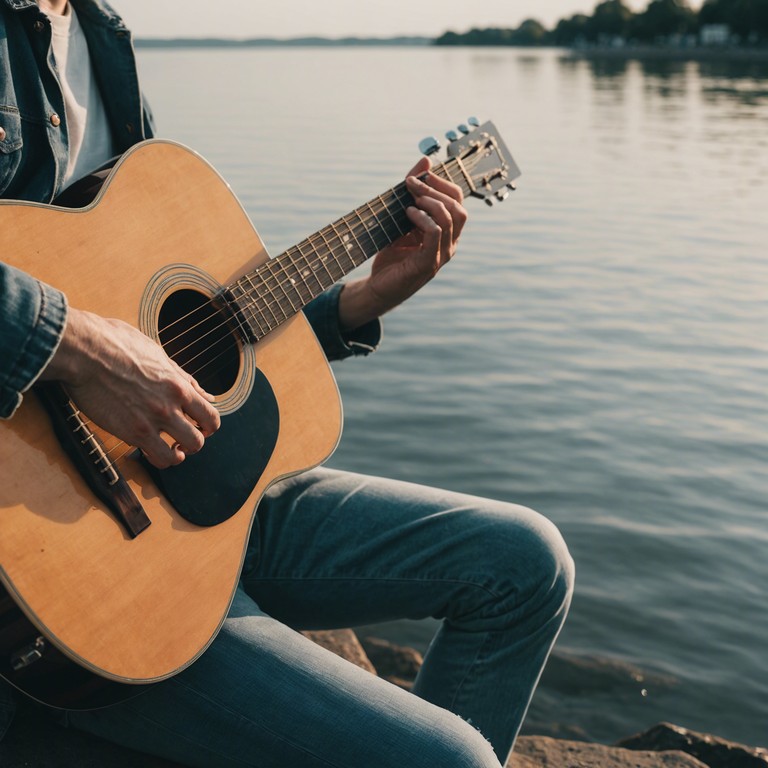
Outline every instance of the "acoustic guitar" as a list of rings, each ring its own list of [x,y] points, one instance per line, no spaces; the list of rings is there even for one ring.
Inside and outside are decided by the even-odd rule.
[[[258,500],[272,483],[322,463],[333,451],[340,437],[342,413],[336,384],[322,350],[300,310],[315,297],[411,228],[404,210],[413,202],[403,183],[384,192],[272,259],[226,182],[198,154],[173,142],[153,140],[138,144],[119,159],[91,203],[78,209],[11,201],[0,201],[0,253],[5,261],[64,291],[71,305],[128,322],[162,344],[167,353],[214,394],[222,425],[199,452],[175,467],[158,471],[87,419],[57,382],[35,386],[12,419],[0,423],[0,675],[29,696],[56,707],[91,708],[111,703],[179,672],[201,655],[220,629],[236,588]],[[446,161],[433,167],[435,173],[458,184],[468,198],[503,199],[519,171],[492,123],[472,122],[450,137]]]

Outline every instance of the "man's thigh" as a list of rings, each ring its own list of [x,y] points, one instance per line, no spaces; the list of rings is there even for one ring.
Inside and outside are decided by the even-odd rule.
[[[68,714],[71,725],[121,744],[193,766],[258,766],[265,768],[328,766],[412,766],[457,765],[498,766],[488,744],[469,726],[454,715],[401,690],[338,657],[263,613],[240,588],[223,628],[209,649],[188,669],[127,702],[101,710]]]
[[[447,617],[450,611],[474,610],[483,596],[536,589],[541,572],[558,568],[556,560],[567,558],[566,548],[553,524],[526,507],[413,484],[321,468],[274,486],[260,504],[242,585],[264,610],[288,624],[302,629],[356,626],[399,618]]]

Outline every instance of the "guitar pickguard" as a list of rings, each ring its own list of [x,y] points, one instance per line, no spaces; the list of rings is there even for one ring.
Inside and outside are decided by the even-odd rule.
[[[280,422],[278,403],[270,383],[261,371],[255,368],[252,391],[235,413],[222,416],[220,429],[206,440],[204,448],[198,453],[189,456],[180,465],[160,470],[145,462],[155,482],[180,515],[196,525],[205,526],[217,525],[235,514],[244,504],[261,477],[271,457],[278,438]]]

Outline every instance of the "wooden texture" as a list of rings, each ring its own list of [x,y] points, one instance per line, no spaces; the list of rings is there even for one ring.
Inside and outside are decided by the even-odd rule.
[[[153,523],[133,541],[95,499],[58,446],[40,405],[29,395],[13,419],[0,423],[0,579],[26,614],[63,653],[94,672],[122,682],[147,682],[167,678],[194,660],[211,641],[224,618],[236,586],[256,503],[267,487],[275,480],[321,463],[336,448],[341,426],[341,410],[336,384],[319,345],[303,317],[297,315],[256,345],[255,361],[273,387],[280,408],[280,431],[276,448],[261,479],[241,511],[219,525],[202,529],[182,519],[159,493],[141,464],[126,457],[120,467]],[[218,175],[195,154],[173,143],[149,142],[126,154],[92,206],[75,211],[28,204],[0,204],[0,251],[6,261],[65,291],[71,305],[139,325],[145,288],[159,271],[172,263],[195,264],[224,285],[268,258],[263,245],[236,198]]]

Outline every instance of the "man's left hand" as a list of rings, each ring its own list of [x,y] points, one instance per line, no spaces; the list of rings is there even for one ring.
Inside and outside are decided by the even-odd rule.
[[[414,205],[405,210],[414,229],[375,255],[369,277],[346,283],[339,300],[339,320],[343,330],[351,330],[383,314],[403,302],[428,283],[455,254],[457,242],[467,218],[467,213],[462,204],[462,192],[458,186],[429,172],[430,162],[428,158],[422,158],[406,177],[406,185],[414,200]]]

